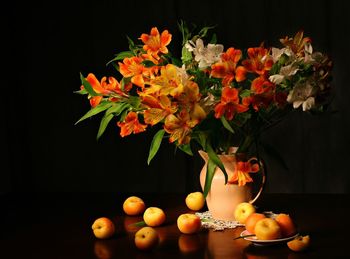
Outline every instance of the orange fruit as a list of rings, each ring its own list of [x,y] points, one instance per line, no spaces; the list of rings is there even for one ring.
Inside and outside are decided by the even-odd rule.
[[[266,218],[266,216],[264,214],[260,213],[254,213],[250,215],[249,215],[245,222],[245,226],[246,230],[253,234],[255,234],[255,233],[254,229],[257,222],[262,219]]]

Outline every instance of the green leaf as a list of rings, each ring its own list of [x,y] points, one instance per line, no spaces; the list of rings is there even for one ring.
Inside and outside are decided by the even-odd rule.
[[[197,140],[198,142],[201,146],[204,151],[206,149],[207,135],[203,132],[198,132],[198,136]]]
[[[145,60],[141,62],[145,67],[152,67],[156,65],[152,62],[153,61],[148,60]]]
[[[180,150],[181,150],[187,154],[191,156],[193,156],[193,152],[192,152],[190,144],[182,144],[184,145],[180,145],[178,146]]]
[[[120,82],[121,86],[121,88],[124,92],[124,89],[125,85],[129,84],[131,81],[131,77],[129,77],[125,78],[127,77],[123,77]]]
[[[123,110],[120,116],[119,122],[120,121],[124,121],[129,111],[127,110],[129,109],[124,109],[126,110]]]
[[[181,67],[182,66],[182,62],[177,58],[173,57],[170,57],[171,59],[172,64],[176,66]]]
[[[125,51],[118,53],[116,57],[115,56],[115,60],[123,60],[125,58],[129,58],[134,56],[133,53],[134,52],[128,51]]]
[[[137,222],[129,224],[129,226],[133,226],[140,227],[146,226],[148,225],[144,222],[146,221],[141,221]]]
[[[162,129],[155,134],[151,143],[150,149],[149,152],[148,160],[147,161],[148,165],[149,165],[151,161],[158,151],[161,144],[162,139],[165,133],[165,131],[166,130]]]
[[[129,58],[134,56],[133,52],[131,51],[124,51],[119,53],[118,53],[115,58],[114,58],[107,63],[106,65],[108,65],[112,62],[120,60],[123,60],[125,58]]]
[[[119,72],[120,71],[119,66],[118,64],[114,63],[112,63],[112,66]],[[107,65],[108,65],[108,64],[107,63]]]
[[[226,119],[225,116],[221,116],[220,118],[223,125],[227,130],[234,134],[235,133],[231,126]]]
[[[192,60],[192,54],[184,45],[182,48],[182,54],[181,58],[182,62],[186,64],[191,62]]]
[[[187,42],[190,37],[191,39],[191,33],[190,33],[188,28],[186,24],[187,23],[182,20],[178,23],[178,27],[182,35],[182,43],[183,45]]]
[[[112,103],[106,102],[102,102],[97,106],[95,107],[90,110],[82,117],[75,123],[75,125],[84,120],[97,114],[106,110],[112,106]]]
[[[210,143],[207,142],[206,149],[207,152],[209,157],[209,160],[212,160],[215,165],[219,167],[222,171],[224,175],[225,179],[225,184],[227,184],[228,178],[228,176],[224,166],[222,162],[211,146]]]
[[[130,51],[131,50],[132,52],[133,48],[134,50],[135,44],[132,39],[128,36],[126,36],[128,41]]]
[[[87,89],[82,89],[78,91],[76,91],[73,93],[84,95],[89,93],[85,90]]]
[[[204,27],[199,31],[198,36],[201,38],[205,37],[206,36],[207,36],[208,31],[211,29],[215,28],[217,26],[206,26],[208,27]]]
[[[132,106],[136,108],[140,108],[139,107],[141,103],[141,101],[139,97],[135,96],[130,96],[129,99],[128,103]]]
[[[137,53],[137,50],[138,48],[130,37],[126,36],[129,44],[129,49],[136,57]]]
[[[106,115],[113,114],[117,116],[120,115],[120,114],[123,110],[129,106],[129,104],[125,103],[114,103],[112,107],[111,107],[106,111]]]
[[[80,78],[83,85],[87,92],[92,96],[99,96],[99,94],[94,91],[93,88],[90,83],[86,80],[84,76],[80,73]]]
[[[205,181],[203,194],[205,198],[206,198],[210,190],[212,181],[215,173],[216,166],[212,159],[209,158],[207,166],[207,169]]]
[[[243,89],[240,93],[240,97],[242,98],[249,97],[251,94],[251,90],[247,89]]]
[[[97,140],[101,137],[109,123],[114,116],[113,114],[105,114],[105,115],[102,119],[100,125],[97,136]]]
[[[211,40],[210,41],[211,44],[216,44],[217,42],[217,35],[214,33],[212,36]]]

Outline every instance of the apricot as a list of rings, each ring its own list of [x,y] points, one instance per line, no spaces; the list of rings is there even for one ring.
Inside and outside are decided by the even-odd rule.
[[[163,224],[165,222],[166,218],[166,216],[164,212],[161,208],[155,207],[148,207],[144,212],[143,217],[144,221],[148,226],[153,227],[159,226]]]
[[[258,221],[255,226],[254,232],[258,240],[272,240],[281,238],[281,232],[280,228],[278,224],[274,219],[270,218],[266,218]]]
[[[252,214],[255,213],[255,208],[251,203],[245,202],[243,202],[238,204],[234,211],[234,216],[237,221],[242,224],[245,224],[246,219]]]
[[[100,239],[105,239],[109,238],[114,235],[115,231],[115,226],[114,224],[109,218],[105,217],[100,217],[94,221],[91,227],[95,236],[96,237]]]
[[[185,202],[188,208],[194,211],[198,211],[202,209],[205,203],[205,199],[203,193],[199,192],[195,192],[188,194],[185,200]]]
[[[186,234],[190,234],[197,233],[201,228],[201,219],[197,215],[189,213],[185,213],[180,215],[177,220],[177,225],[180,232]]]
[[[123,204],[123,208],[124,212],[128,215],[133,216],[139,215],[143,213],[146,207],[144,201],[140,198],[136,196],[130,196],[125,200]]]
[[[292,240],[288,242],[287,241],[287,246],[293,251],[297,252],[304,251],[308,246],[309,248],[310,243],[310,239],[309,235],[305,235],[307,236],[299,236]]]
[[[257,222],[262,219],[266,218],[266,216],[264,214],[260,213],[254,213],[250,215],[246,218],[245,225],[246,230],[253,234],[255,234],[255,230],[254,229]]]
[[[288,237],[293,235],[296,234],[296,228],[294,223],[290,216],[288,214],[280,213],[275,218],[276,221],[279,225],[281,229],[282,238],[283,237]]]

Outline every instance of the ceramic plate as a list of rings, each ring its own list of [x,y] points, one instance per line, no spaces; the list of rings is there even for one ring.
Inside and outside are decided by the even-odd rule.
[[[285,238],[270,240],[259,240],[254,236],[248,237],[244,237],[244,239],[251,242],[255,245],[271,245],[279,243],[281,243],[289,241],[293,239],[300,234],[298,234],[298,233],[294,235],[289,237]],[[246,230],[242,231],[244,232],[241,232],[240,236],[244,236],[252,234]]]

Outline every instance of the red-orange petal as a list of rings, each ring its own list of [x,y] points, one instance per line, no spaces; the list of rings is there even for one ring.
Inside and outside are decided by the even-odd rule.
[[[243,66],[239,66],[237,67],[235,72],[236,72],[235,78],[237,82],[241,82],[245,80],[246,78],[246,72],[247,72],[246,68],[243,67]]]
[[[102,100],[102,96],[95,96],[91,97],[89,101],[90,101],[91,108],[92,106],[93,108],[97,106],[101,101]]]
[[[141,75],[136,75],[131,78],[131,82],[136,85],[142,88],[145,86],[143,85],[145,85],[143,76],[140,74]]]
[[[107,91],[104,88],[103,89],[100,83],[96,77],[93,73],[89,73],[86,79],[90,84],[96,93],[104,93]]]

